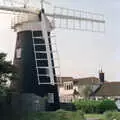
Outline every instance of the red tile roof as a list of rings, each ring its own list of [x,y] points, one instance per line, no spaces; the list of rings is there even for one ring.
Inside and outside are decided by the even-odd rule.
[[[95,96],[120,96],[120,82],[106,82],[102,85],[100,86],[102,87],[98,88],[100,89],[95,92]]]
[[[100,84],[100,80],[98,78],[94,77],[86,77],[88,78],[84,78],[74,79],[74,83],[76,84],[83,85],[87,85]]]

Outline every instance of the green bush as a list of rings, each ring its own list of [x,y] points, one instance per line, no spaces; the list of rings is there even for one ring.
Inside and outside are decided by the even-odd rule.
[[[109,111],[112,110],[110,111],[117,110],[117,107],[114,101],[110,100],[103,100],[99,105],[99,113],[102,113],[106,111]]]
[[[104,115],[104,120],[120,120],[120,113],[116,111],[107,111],[109,112],[105,112]]]
[[[36,113],[32,113],[31,115],[31,113],[23,117],[22,120],[85,120],[83,112],[79,111],[73,112],[61,110],[59,110],[55,112],[45,112],[39,113],[41,112]]]
[[[102,113],[109,110],[116,110],[117,108],[115,103],[113,102],[115,101],[109,100],[97,100],[99,101],[91,100],[78,100],[80,101],[75,101],[74,103],[75,105],[77,110],[80,110],[86,113]]]

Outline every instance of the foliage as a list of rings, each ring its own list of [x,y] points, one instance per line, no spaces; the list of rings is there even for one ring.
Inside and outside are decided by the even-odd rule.
[[[79,92],[75,89],[74,88],[73,95],[74,96],[80,95],[79,94]]]
[[[16,75],[15,68],[12,64],[11,61],[6,61],[6,54],[4,53],[0,53],[0,95],[5,95],[7,91],[8,85],[7,87],[7,82],[10,81],[12,81],[15,77]]]
[[[113,102],[115,101],[109,100],[97,100],[99,101],[91,100],[78,100],[80,101],[75,101],[74,103],[75,105],[77,110],[80,110],[86,113],[102,113],[109,110],[116,110],[117,108],[115,103]]]
[[[120,113],[116,111],[107,111],[109,112],[105,112],[104,115],[104,119],[107,120],[120,120]]]
[[[55,112],[46,112],[38,113],[40,112],[36,113],[28,114],[28,115],[22,118],[22,120],[84,120],[84,118],[85,120],[84,115],[81,111],[73,112],[61,110],[59,110]]]
[[[117,107],[114,101],[110,100],[104,100],[100,103],[99,108],[99,112],[102,113],[109,110],[117,110]]]
[[[92,89],[90,85],[85,85],[87,86],[83,86],[82,89],[80,85],[79,88],[79,92],[81,96],[85,99],[89,99],[90,96],[92,92]]]
[[[74,101],[77,97],[78,99],[78,96],[80,96],[79,92],[75,89],[74,89],[73,93]]]

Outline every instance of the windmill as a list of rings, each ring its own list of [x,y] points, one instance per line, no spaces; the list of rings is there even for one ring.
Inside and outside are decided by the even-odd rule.
[[[85,12],[87,11],[81,11],[63,8],[58,7],[54,7],[54,12],[52,13],[48,12],[47,13],[43,7],[44,0],[41,0],[41,9],[36,9],[38,8],[33,9],[32,7],[28,7],[29,5],[27,0],[24,0],[24,2],[12,0],[13,1],[7,0],[3,0],[0,4],[0,10],[2,11],[6,11],[7,14],[11,14],[15,17],[12,22],[12,29],[14,29],[17,33],[17,39],[16,43],[15,52],[14,63],[18,69],[18,73],[20,77],[20,80],[15,85],[18,90],[22,93],[32,93],[36,94],[41,97],[48,96],[50,105],[54,110],[59,108],[59,98],[57,84],[56,70],[53,53],[54,55],[54,53],[52,45],[51,35],[51,31],[56,28],[54,27],[60,28],[76,30],[80,30],[96,32],[104,32],[104,22],[105,24],[104,16],[100,14]],[[49,20],[52,18],[52,21]]]

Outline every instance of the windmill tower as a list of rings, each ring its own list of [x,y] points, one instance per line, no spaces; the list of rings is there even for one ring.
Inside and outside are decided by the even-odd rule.
[[[56,23],[56,27],[61,28],[76,30],[80,30],[98,32],[104,32],[104,23],[105,23],[103,15],[82,11],[66,9],[66,8],[55,7],[54,12],[55,13],[50,13],[45,11],[43,7],[43,0],[41,0],[41,9],[36,9],[36,10],[27,8],[27,4],[23,4],[23,7],[18,7],[16,1],[13,0],[12,3],[9,0],[9,5],[3,1],[1,5],[0,6],[0,10],[5,11],[9,14],[14,14],[15,16],[14,23],[13,21],[12,27],[17,33],[17,37],[15,51],[14,63],[18,70],[18,73],[20,77],[20,80],[18,80],[17,84],[15,84],[17,90],[21,92],[22,93],[26,93],[30,94],[33,93],[37,95],[42,97],[47,96],[49,99],[49,105],[52,106],[53,110],[55,110],[59,108],[59,98],[57,84],[57,80],[53,54],[54,54],[54,52],[52,48],[51,33],[52,29],[54,28],[53,23],[50,22],[49,18],[53,18]]]

